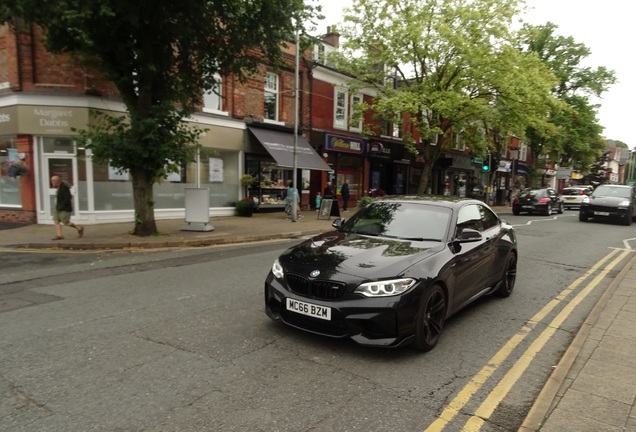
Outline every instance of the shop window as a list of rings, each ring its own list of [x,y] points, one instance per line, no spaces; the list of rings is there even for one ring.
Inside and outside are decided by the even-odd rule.
[[[14,137],[0,136],[0,206],[9,207],[21,207],[21,185],[20,178],[12,176],[10,166],[15,163],[20,163],[20,159],[18,153]]]
[[[278,99],[279,79],[278,75],[271,73],[266,73],[264,80],[264,119],[274,121],[278,121],[278,107],[279,103]]]
[[[54,153],[59,154],[63,153],[70,154],[75,154],[75,143],[73,138],[65,137],[42,137],[43,152],[49,154]]]

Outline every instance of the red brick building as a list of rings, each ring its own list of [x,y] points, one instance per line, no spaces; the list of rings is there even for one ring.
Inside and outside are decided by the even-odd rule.
[[[48,181],[52,175],[60,175],[72,185],[74,198],[74,221],[85,224],[134,220],[132,187],[128,173],[120,173],[111,166],[94,163],[91,152],[76,141],[77,133],[73,129],[89,128],[89,110],[122,113],[126,111],[113,84],[102,80],[98,73],[72,65],[65,56],[57,56],[47,52],[41,43],[41,32],[35,27],[15,31],[5,24],[0,28],[0,188],[0,221],[28,223],[52,223],[51,212],[55,194]],[[259,73],[242,85],[232,76],[220,78],[220,86],[204,95],[204,104],[187,122],[209,131],[200,138],[201,149],[198,162],[191,163],[154,186],[156,219],[181,218],[185,215],[185,191],[190,188],[208,188],[209,216],[234,214],[234,203],[243,197],[244,189],[240,184],[240,176],[254,168],[257,179],[248,192],[257,195],[264,207],[282,208],[281,199],[286,188],[285,183],[291,176],[295,114],[295,45],[291,42],[284,51],[285,67],[278,70],[263,64]],[[300,61],[298,155],[299,179],[309,179],[311,170],[326,170],[330,169],[309,145],[303,135],[310,131],[308,61]],[[25,167],[29,171],[15,178],[8,166],[16,164]],[[268,131],[268,141],[263,142],[262,131]]]

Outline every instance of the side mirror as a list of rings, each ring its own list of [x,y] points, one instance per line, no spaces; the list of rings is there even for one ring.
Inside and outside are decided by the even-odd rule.
[[[460,243],[465,243],[481,241],[483,238],[482,234],[478,231],[474,229],[466,228],[465,228],[460,235],[456,240]]]
[[[332,226],[338,230],[341,228],[345,221],[345,219],[343,218],[338,218],[333,221]]]

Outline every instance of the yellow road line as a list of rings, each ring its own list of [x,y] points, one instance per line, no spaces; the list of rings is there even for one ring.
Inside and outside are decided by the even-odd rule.
[[[496,408],[529,366],[531,362],[577,306],[593,291],[602,280],[624,257],[631,252],[625,251],[606,267],[580,292],[574,297],[550,323],[548,327],[543,331],[499,382],[479,407],[471,418],[467,422],[464,431],[478,431],[490,417]]]
[[[577,279],[546,305],[529,320],[527,324],[523,326],[519,332],[511,337],[506,343],[470,381],[462,389],[448,405],[440,415],[429,427],[425,429],[425,432],[437,432],[442,431],[447,424],[451,421],[468,402],[471,398],[493,374],[510,355],[512,351],[516,348],[538,323],[578,286],[616,254],[620,251],[612,250],[608,255],[603,258],[593,266],[583,275]]]

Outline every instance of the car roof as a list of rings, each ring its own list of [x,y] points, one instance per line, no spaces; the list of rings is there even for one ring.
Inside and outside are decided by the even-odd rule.
[[[392,196],[386,196],[374,199],[374,201],[381,202],[399,202],[408,203],[406,202],[433,205],[450,208],[460,207],[463,205],[471,203],[485,205],[482,201],[470,198],[455,196],[444,196],[422,195],[394,195]]]
[[[566,187],[563,189],[590,189],[593,187],[589,185],[584,185],[582,186],[574,186]]]

